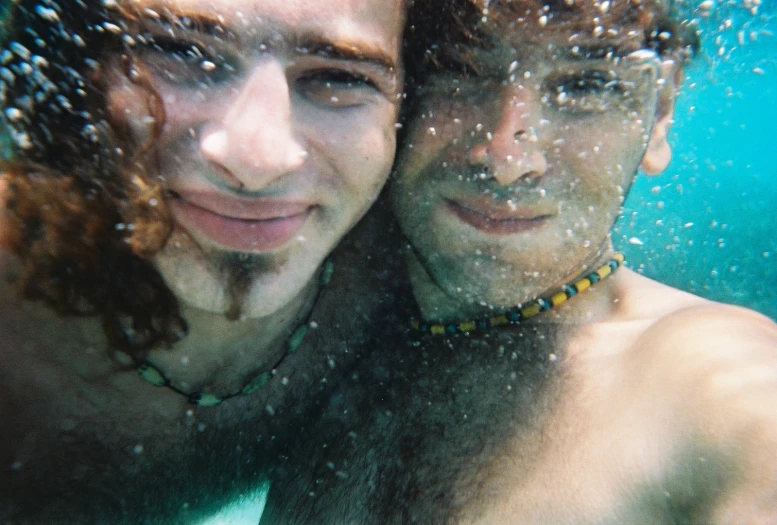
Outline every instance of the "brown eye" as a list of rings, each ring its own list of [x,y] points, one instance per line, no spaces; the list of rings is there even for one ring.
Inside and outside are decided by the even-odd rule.
[[[235,70],[228,61],[197,43],[189,40],[162,36],[154,38],[153,42],[143,51],[143,59],[146,64],[155,74],[166,82],[184,87],[199,88],[205,85],[214,85],[222,83],[229,79]]]
[[[323,69],[309,72],[297,79],[297,88],[305,98],[320,105],[341,108],[360,106],[368,102],[381,92],[378,86],[368,77],[359,73],[340,69]]]
[[[596,71],[587,71],[581,73],[563,77],[550,84],[557,93],[566,93],[571,97],[590,94],[598,94],[608,90],[620,91],[620,87],[617,78],[612,74],[608,72]]]
[[[545,93],[544,100],[552,106],[561,110],[582,113],[597,113],[622,108],[624,103],[628,101],[630,94],[628,83],[623,81],[613,71],[593,70],[582,71],[558,75],[547,80],[545,84]]]

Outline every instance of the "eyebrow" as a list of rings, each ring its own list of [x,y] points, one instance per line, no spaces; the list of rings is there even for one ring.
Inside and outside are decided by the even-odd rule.
[[[226,27],[222,20],[210,14],[193,11],[174,11],[167,7],[159,7],[153,5],[142,10],[145,20],[151,23],[156,23],[164,27],[171,29],[182,29],[188,31],[193,31],[209,37],[238,42],[240,41],[237,35]],[[155,12],[158,16],[151,14]]]
[[[370,64],[393,74],[398,70],[397,60],[378,46],[363,42],[353,42],[346,39],[333,40],[318,34],[304,34],[296,39],[295,47],[297,51],[308,55],[319,56],[339,60],[364,63]],[[241,40],[236,33],[228,29],[220,19],[208,13],[180,11],[174,12],[168,7],[155,9],[155,4],[143,11],[158,13],[160,17],[148,16],[151,20],[156,20],[160,23],[197,32],[215,38],[225,38],[239,44]]]
[[[396,72],[398,65],[395,59],[378,46],[361,42],[350,42],[346,40],[332,40],[316,35],[303,35],[298,41],[296,46],[297,50],[305,54],[346,61],[368,63],[390,72]]]

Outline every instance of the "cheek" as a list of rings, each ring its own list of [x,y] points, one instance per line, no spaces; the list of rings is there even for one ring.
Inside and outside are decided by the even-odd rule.
[[[196,90],[183,91],[161,87],[157,89],[165,108],[165,124],[160,139],[160,146],[165,146],[178,139],[184,134],[193,135],[192,130],[196,132],[199,127],[213,117],[212,110],[226,107],[227,97],[216,94]]]
[[[355,189],[380,188],[385,183],[393,163],[396,149],[396,135],[395,120],[396,112],[392,109],[376,109],[367,113],[357,112],[347,118],[330,119],[326,121],[319,120],[317,126],[305,129],[305,137],[308,145],[317,151],[317,155],[326,160],[330,165],[335,166],[342,183]]]
[[[628,180],[635,174],[647,143],[645,125],[638,119],[598,119],[595,125],[582,123],[565,125],[561,144],[555,151],[564,159],[565,164],[577,166],[585,172],[591,172],[596,178],[605,176],[609,179]]]
[[[428,169],[432,163],[438,163],[442,169],[449,167],[454,170],[462,164],[467,164],[467,153],[472,141],[467,130],[471,127],[473,132],[477,124],[471,124],[477,118],[460,112],[448,111],[444,113],[427,110],[419,116],[410,119],[411,123],[401,150],[398,155],[397,171],[399,184],[408,184],[415,181],[419,175]]]
[[[401,149],[398,153],[398,159],[396,169],[397,183],[401,186],[406,186],[416,182],[420,175],[439,154],[443,147],[443,142],[438,138],[429,134],[423,126],[414,126],[407,135]]]

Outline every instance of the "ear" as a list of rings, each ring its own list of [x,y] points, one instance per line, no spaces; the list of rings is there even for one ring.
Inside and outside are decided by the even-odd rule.
[[[672,150],[668,140],[668,133],[673,123],[674,107],[676,96],[683,79],[681,67],[673,60],[667,60],[662,64],[660,81],[662,85],[659,90],[656,113],[656,117],[641,164],[642,169],[645,174],[652,176],[662,173],[668,166],[672,158]]]
[[[143,89],[134,83],[115,67],[105,72],[107,79],[106,83],[109,87],[106,92],[107,109],[110,116],[112,126],[121,133],[128,134],[136,144],[144,144],[154,136],[154,129],[156,122],[149,111],[147,97]]]

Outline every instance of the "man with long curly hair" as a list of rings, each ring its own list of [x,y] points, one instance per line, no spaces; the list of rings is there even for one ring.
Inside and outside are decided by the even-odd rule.
[[[367,259],[358,246],[343,257],[326,258],[377,198],[393,163],[397,116],[403,86],[402,43],[405,12],[404,0],[76,0],[64,2],[23,0],[9,4],[1,33],[0,88],[3,103],[2,338],[3,365],[0,370],[0,521],[18,523],[194,523],[235,500],[260,501],[264,453],[293,430],[292,415],[304,412],[308,392],[326,387],[326,375],[353,357],[349,349],[361,332],[349,329],[351,320],[368,326],[370,310],[329,281],[350,284],[349,267],[356,267],[365,281]]]

